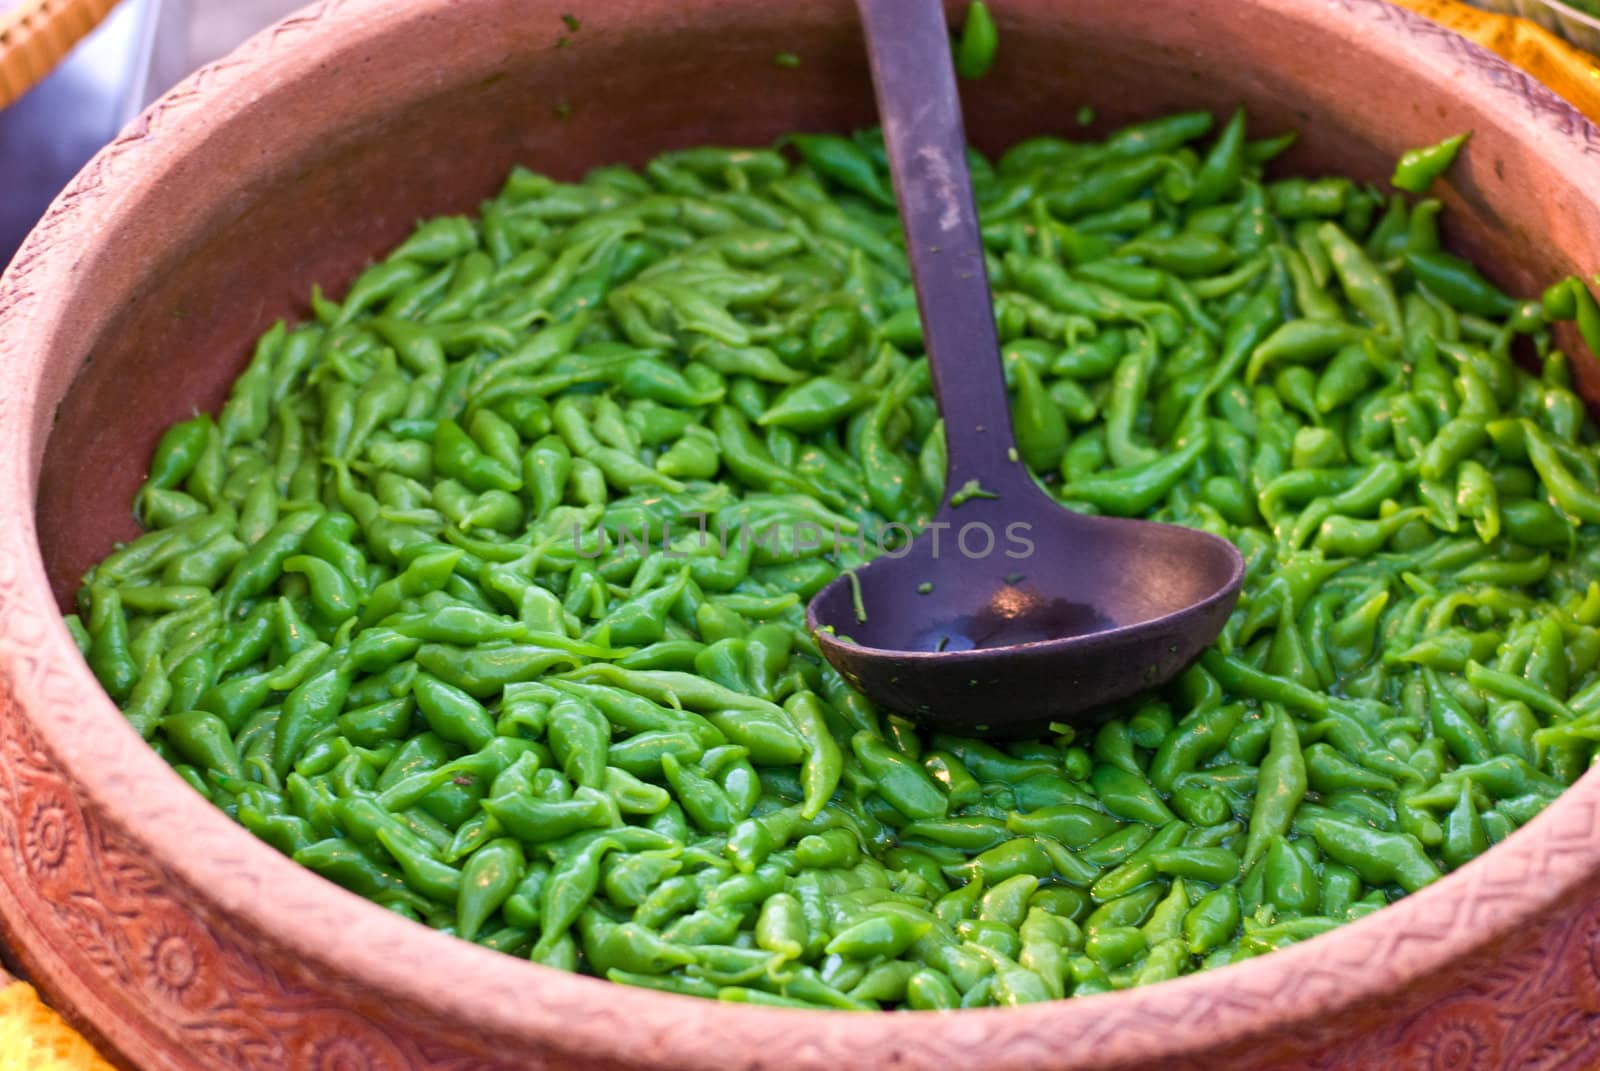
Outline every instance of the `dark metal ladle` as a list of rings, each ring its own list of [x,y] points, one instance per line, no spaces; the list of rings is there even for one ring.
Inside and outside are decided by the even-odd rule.
[[[826,657],[854,687],[881,704],[927,724],[978,731],[1022,732],[1132,695],[1169,680],[1214,640],[1236,603],[1245,565],[1234,545],[1202,531],[1156,523],[1081,515],[1064,509],[1037,485],[1017,456],[973,194],[944,11],[940,0],[860,0],[879,111],[898,197],[934,385],[945,421],[948,449],[947,498],[929,527],[897,557],[884,556],[819,591],[808,608],[808,620]],[[973,480],[992,495],[954,504],[949,496]]]

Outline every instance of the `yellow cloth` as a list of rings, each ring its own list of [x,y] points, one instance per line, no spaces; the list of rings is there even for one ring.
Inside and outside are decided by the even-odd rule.
[[[1600,62],[1526,20],[1484,12],[1452,0],[1395,0],[1505,57],[1537,77],[1595,121],[1600,123]],[[0,1071],[112,1071],[85,1041],[40,1002],[32,987],[20,982],[0,990]]]
[[[100,1057],[87,1042],[41,1002],[32,986],[19,982],[11,982],[0,989],[0,1071],[113,1071],[112,1067]]]

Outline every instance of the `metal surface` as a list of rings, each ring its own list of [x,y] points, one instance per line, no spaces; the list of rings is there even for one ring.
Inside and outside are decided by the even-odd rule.
[[[1237,600],[1245,563],[1231,543],[1195,529],[1072,513],[1039,488],[1017,454],[965,149],[966,141],[943,7],[939,0],[858,0],[918,300],[929,364],[945,423],[949,457],[945,504],[914,544],[833,582],[815,596],[807,615],[823,652],[853,686],[882,704],[930,724],[1006,733],[1023,732],[1133,695],[1168,681],[1215,639]]]

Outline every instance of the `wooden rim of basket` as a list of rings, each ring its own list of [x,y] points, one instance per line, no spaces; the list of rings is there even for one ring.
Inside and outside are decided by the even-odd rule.
[[[19,4],[0,12],[0,108],[6,107],[48,74],[63,59],[73,46],[101,22],[118,0],[22,0]]]

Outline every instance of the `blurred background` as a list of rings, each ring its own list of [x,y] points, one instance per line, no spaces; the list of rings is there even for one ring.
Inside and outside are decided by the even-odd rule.
[[[0,92],[0,270],[9,262],[19,244],[57,194],[88,159],[143,108],[193,70],[229,52],[250,35],[307,4],[311,0],[119,0],[104,21],[69,53],[61,65],[7,108]],[[1557,52],[1533,25],[1514,20],[1492,20],[1451,0],[1396,0],[1510,57],[1572,100],[1587,101],[1600,83],[1600,66],[1592,56],[1600,53],[1600,0],[1466,0],[1475,6],[1530,19],[1592,54]],[[0,45],[4,44],[5,17],[41,0],[0,0]],[[58,9],[73,0],[54,0]]]
[[[75,48],[62,65],[8,108],[0,109],[0,267],[4,266],[52,199],[90,157],[146,105],[194,69],[228,52],[253,33],[304,5],[308,0],[122,0],[105,21]],[[9,5],[0,0],[0,13]]]

